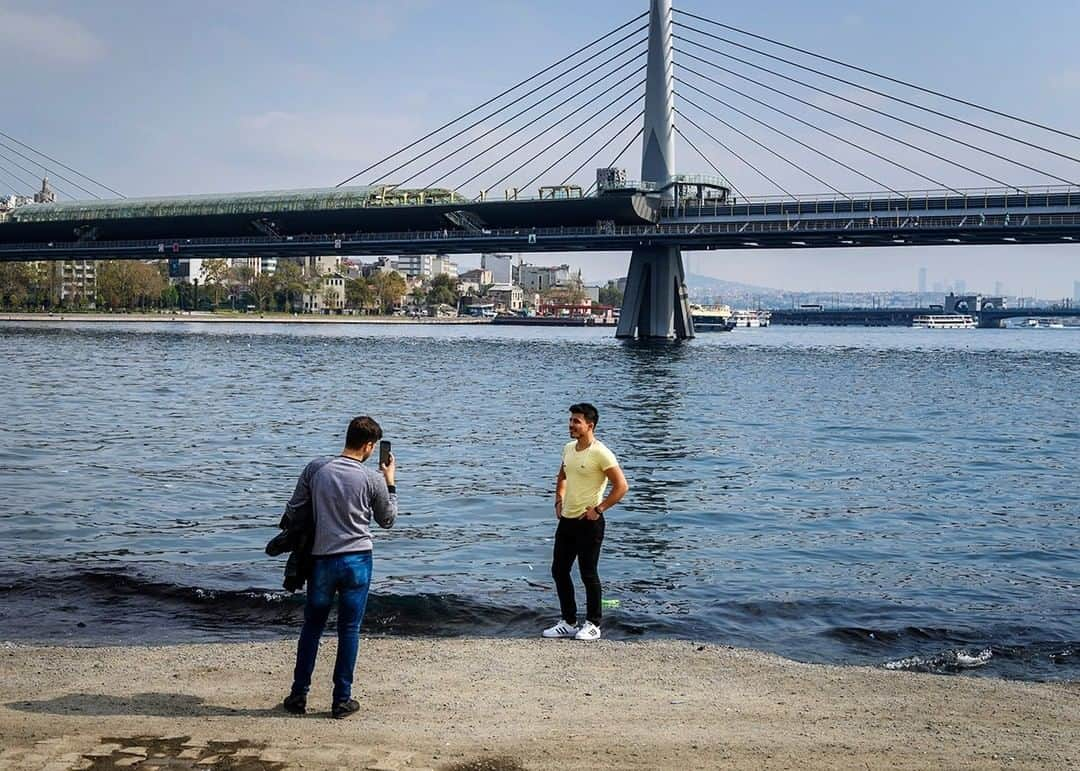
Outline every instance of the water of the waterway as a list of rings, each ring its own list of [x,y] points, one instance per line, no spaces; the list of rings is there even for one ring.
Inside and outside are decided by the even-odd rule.
[[[375,580],[366,633],[533,636],[558,617],[549,568],[554,525],[551,497],[571,403],[588,399],[600,408],[599,436],[619,455],[632,490],[610,514],[600,571],[609,601],[604,632],[613,639],[685,638],[774,651],[797,659],[1036,679],[1077,679],[1080,671],[1080,331],[775,328],[702,336],[684,345],[627,345],[607,331],[478,327],[85,324],[0,324],[0,640],[111,643],[260,639],[296,635],[303,599],[280,591],[282,560],[262,555],[301,467],[314,456],[338,452],[349,417],[370,412],[395,444],[402,516],[393,530],[377,532]]]

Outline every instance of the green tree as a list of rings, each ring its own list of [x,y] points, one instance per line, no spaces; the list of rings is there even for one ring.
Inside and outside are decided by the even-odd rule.
[[[276,288],[284,297],[284,310],[291,310],[305,289],[305,285],[303,277],[303,271],[300,265],[293,261],[279,260],[274,277]]]
[[[371,285],[363,278],[349,279],[345,284],[346,302],[346,306],[349,308],[363,311],[375,301],[375,293]]]
[[[386,315],[390,313],[395,305],[405,293],[407,289],[406,281],[398,272],[379,272],[372,276],[371,283],[379,309],[380,314]]]
[[[97,276],[97,288],[99,304],[114,309],[146,308],[148,304],[154,304],[160,301],[162,293],[165,289],[165,282],[156,266],[134,260],[111,260],[98,263]]]
[[[456,307],[460,298],[457,279],[444,274],[440,274],[432,279],[428,293],[427,300],[428,306],[447,305]]]
[[[607,285],[601,288],[599,294],[599,304],[617,307],[621,307],[623,300],[623,293],[618,289],[617,284],[613,281],[609,281]]]
[[[215,308],[221,304],[224,295],[228,289],[227,284],[230,277],[230,268],[227,260],[223,258],[211,258],[203,261],[202,268],[204,281]]]
[[[260,311],[267,309],[275,291],[276,282],[273,276],[263,273],[253,279],[249,287],[254,303]]]
[[[21,262],[2,262],[0,266],[0,307],[11,308],[24,308],[30,298],[34,269],[31,263]]]
[[[422,308],[427,306],[428,296],[428,290],[421,284],[417,284],[409,293],[412,305]]]

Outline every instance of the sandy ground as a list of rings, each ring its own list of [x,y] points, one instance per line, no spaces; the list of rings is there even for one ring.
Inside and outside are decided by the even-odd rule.
[[[198,323],[309,324],[387,324],[438,325],[481,324],[490,323],[490,319],[467,317],[440,318],[393,316],[358,316],[336,315],[297,315],[255,312],[243,314],[196,312],[130,313],[56,313],[0,313],[0,321],[15,322],[101,322]]]
[[[325,640],[306,717],[287,716],[278,706],[290,683],[293,642],[98,649],[4,645],[0,648],[0,769],[125,768],[154,769],[443,769],[489,771],[522,769],[871,768],[1077,768],[1080,763],[1080,684],[1035,684],[800,664],[762,653],[673,641],[638,643],[468,639],[364,639],[356,679],[362,712],[342,722],[328,718],[333,641]]]

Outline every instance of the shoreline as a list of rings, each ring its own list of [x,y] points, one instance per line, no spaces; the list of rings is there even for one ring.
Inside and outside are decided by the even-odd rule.
[[[472,769],[715,768],[720,767],[889,768],[1075,768],[1080,744],[1080,687],[1075,683],[1027,683],[799,663],[760,652],[680,641],[578,643],[569,641],[363,637],[354,690],[363,712],[344,722],[327,718],[335,640],[324,637],[306,717],[287,716],[278,706],[289,685],[295,641],[110,648],[48,647],[0,643],[0,768],[37,768],[153,767],[186,768],[273,768]]]
[[[250,313],[236,314],[222,314],[207,312],[145,313],[76,313],[0,313],[0,322],[28,322],[69,323],[73,322],[152,323],[208,323],[212,324],[231,323],[275,324],[369,324],[392,325],[455,325],[490,324],[490,319],[466,317],[444,318],[388,316],[362,316],[267,314]]]

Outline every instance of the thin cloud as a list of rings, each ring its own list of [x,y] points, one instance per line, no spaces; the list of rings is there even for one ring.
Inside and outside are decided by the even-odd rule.
[[[101,40],[77,21],[54,14],[28,13],[0,7],[0,50],[38,61],[43,60],[67,65],[92,63],[103,58],[106,52],[106,46]]]

